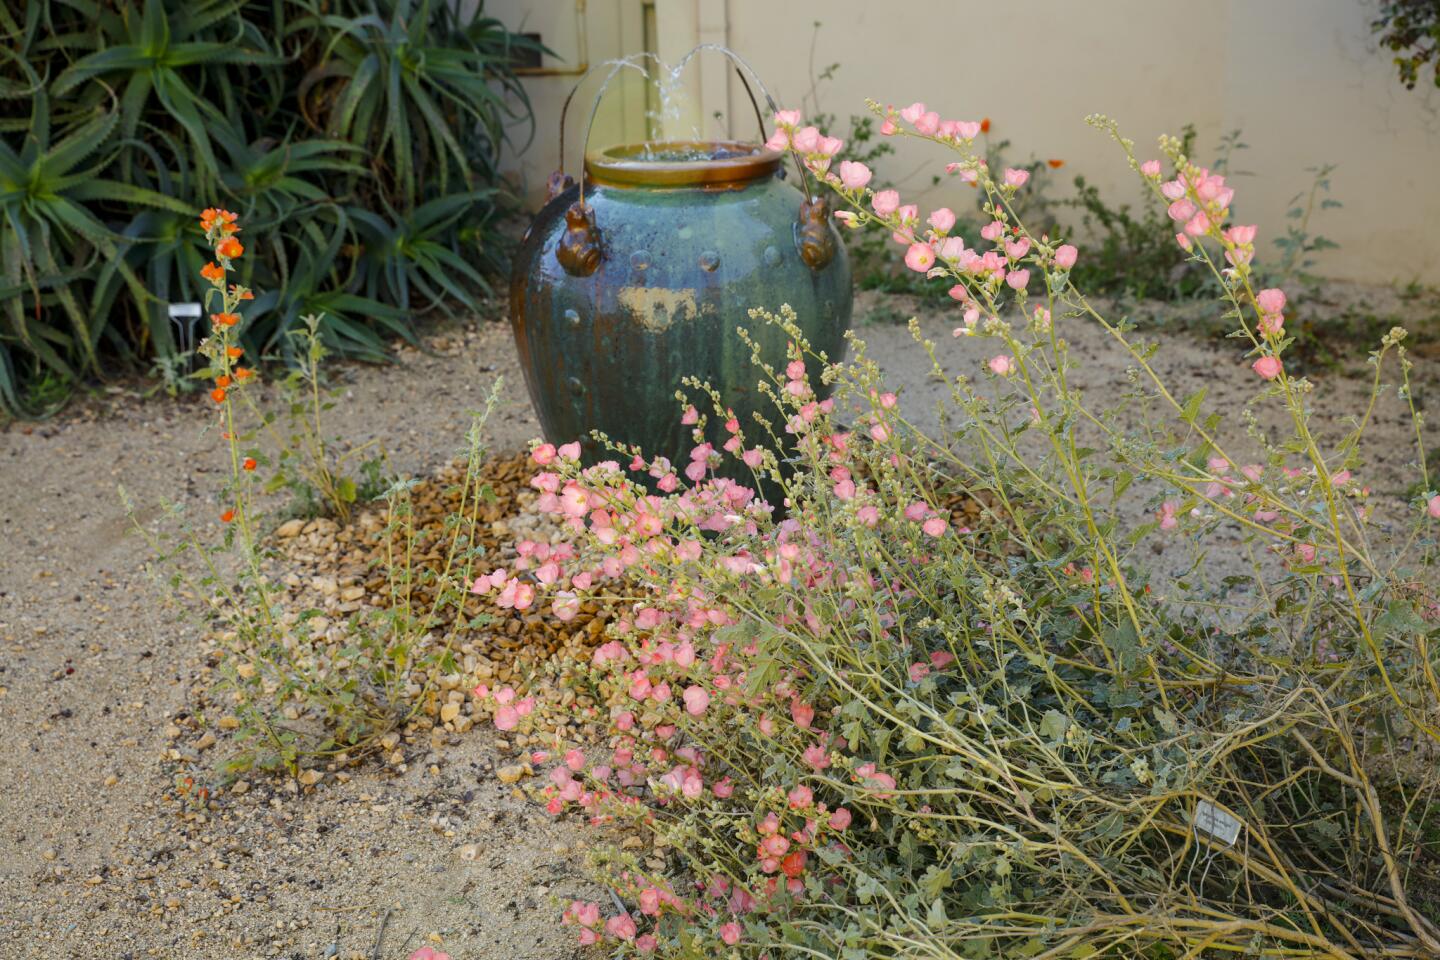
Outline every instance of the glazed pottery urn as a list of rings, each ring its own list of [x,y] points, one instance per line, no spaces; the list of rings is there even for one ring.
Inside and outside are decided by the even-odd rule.
[[[776,312],[788,303],[812,349],[838,361],[843,356],[852,307],[851,277],[844,248],[823,200],[811,200],[784,179],[781,153],[746,143],[724,142],[655,142],[613,148],[587,156],[583,185],[552,177],[551,198],[537,214],[516,255],[510,287],[511,320],[529,393],[548,441],[581,441],[586,463],[617,456],[593,436],[683,465],[695,443],[675,395],[687,376],[710,383],[752,439],[759,435],[751,415],[759,411],[774,424],[780,414],[756,386],[762,376],[736,329],[744,326],[769,364],[783,369],[789,337],[780,328],[747,315],[756,306]],[[718,432],[723,417],[710,416],[711,429]],[[819,372],[812,363],[811,379],[819,390]],[[726,437],[706,436],[717,448]],[[688,390],[700,405],[707,398]]]

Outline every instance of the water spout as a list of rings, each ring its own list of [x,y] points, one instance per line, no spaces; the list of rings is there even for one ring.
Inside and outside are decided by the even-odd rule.
[[[582,162],[589,149],[588,145],[601,102],[610,84],[626,69],[637,70],[647,82],[654,82],[660,97],[659,119],[663,120],[669,117],[674,106],[673,93],[678,86],[681,73],[700,52],[717,52],[728,58],[748,97],[754,110],[762,143],[765,136],[765,119],[750,82],[757,85],[772,115],[778,109],[773,98],[758,75],[748,63],[731,49],[718,43],[708,42],[696,46],[686,53],[674,67],[670,67],[655,54],[647,51],[618,59],[608,60],[592,68],[582,76],[565,100],[561,110],[559,143],[561,174],[564,168],[565,121],[571,101],[591,75],[603,68],[610,68],[596,93],[587,119],[582,147]],[[811,200],[808,179],[798,157],[792,154],[807,200]],[[584,206],[584,173],[578,178],[580,206]],[[649,60],[653,65],[656,77],[641,62]]]

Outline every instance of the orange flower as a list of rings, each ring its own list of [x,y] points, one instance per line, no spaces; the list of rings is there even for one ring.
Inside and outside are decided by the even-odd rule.
[[[986,117],[981,120],[981,133],[988,133],[991,126],[991,122],[990,118]]]
[[[203,231],[208,234],[218,225],[227,235],[238,231],[237,216],[233,213],[222,209],[208,208],[202,212],[200,224]]]
[[[1064,166],[1065,162],[1063,159],[1050,159],[1046,162],[1051,169],[1058,169]]]
[[[229,509],[220,515],[221,522],[229,523],[234,520],[235,514],[234,509]]]
[[[218,387],[211,391],[210,395],[213,401],[219,404],[224,402],[227,396],[226,391],[223,387]]]
[[[241,367],[237,367],[234,371],[234,375],[237,381],[244,382],[254,375],[252,369]]]
[[[212,324],[215,325],[228,327],[233,326],[238,323],[240,319],[239,315],[231,313],[218,313],[211,316]]]
[[[240,242],[232,236],[226,236],[216,245],[216,252],[218,256],[227,259],[236,259],[243,255],[244,249]]]
[[[227,375],[221,375],[216,378],[216,383],[219,388],[227,388],[231,383],[231,377]]]
[[[202,277],[217,285],[223,283],[225,276],[225,270],[214,262],[210,262],[200,270]]]
[[[232,285],[230,290],[231,296],[243,301],[251,300],[255,299],[253,293],[247,288],[241,287],[237,285]]]
[[[243,469],[247,471],[252,471],[256,469],[257,463],[256,459],[252,458],[246,458],[243,463]]]
[[[243,348],[236,346],[230,346],[226,348],[226,356],[230,359],[237,359],[243,355]]]

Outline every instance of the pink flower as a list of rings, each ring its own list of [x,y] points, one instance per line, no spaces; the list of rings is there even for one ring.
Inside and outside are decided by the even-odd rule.
[[[872,197],[871,204],[874,212],[881,217],[888,217],[899,208],[900,202],[898,191],[891,189],[876,192]]]
[[[774,122],[777,127],[786,128],[792,128],[797,126],[802,122],[803,116],[800,110],[778,110],[774,116]]]
[[[414,951],[407,960],[450,960],[449,955],[428,946],[424,946]]]
[[[960,138],[966,140],[972,140],[981,132],[981,126],[979,122],[969,121],[958,121],[955,125],[955,131]]]
[[[1142,163],[1140,168],[1143,175],[1153,178],[1158,178],[1161,173],[1161,165],[1159,160],[1152,159]]]
[[[1004,235],[1005,225],[1001,220],[994,220],[982,227],[980,233],[982,238],[988,241],[995,241]]]
[[[823,746],[815,744],[806,748],[802,755],[805,762],[817,771],[827,768],[831,763],[828,753]],[[1436,499],[1440,499],[1438,495]]]
[[[833,830],[845,830],[852,822],[852,814],[845,807],[840,807],[835,810],[829,819],[829,825]]]
[[[1006,283],[1013,289],[1017,291],[1024,290],[1028,284],[1029,278],[1029,271],[1024,269],[1011,271],[1006,276]]]
[[[988,368],[997,375],[1002,376],[1007,376],[1015,370],[1015,365],[1013,360],[1010,356],[1001,354],[994,357],[987,363]]]
[[[606,932],[611,936],[624,941],[629,941],[635,939],[637,928],[634,921],[627,913],[623,913],[607,920],[605,926]]]
[[[1173,220],[1178,222],[1190,220],[1196,212],[1196,208],[1193,202],[1183,196],[1175,201],[1167,208],[1167,215]]]
[[[914,121],[914,125],[917,132],[925,136],[935,136],[940,129],[941,123],[939,115],[933,111],[927,111]]]
[[[801,728],[808,729],[812,724],[815,714],[814,708],[798,699],[794,699],[791,704],[791,713],[793,721]]]
[[[559,446],[557,452],[560,458],[572,461],[578,461],[581,454],[581,446],[578,440]]]
[[[705,712],[710,702],[710,697],[707,691],[698,685],[691,685],[685,689],[682,696],[685,704],[686,711],[693,716],[700,716]]]
[[[948,530],[948,522],[943,518],[938,516],[934,516],[926,520],[922,525],[922,529],[925,534],[931,537],[940,537]]]
[[[817,128],[813,126],[807,126],[795,132],[792,137],[792,142],[795,149],[802,153],[810,153],[817,152],[820,144],[820,134]]]
[[[910,245],[905,257],[906,266],[917,272],[928,272],[935,262],[934,250],[927,244],[917,242]]]
[[[1246,245],[1254,242],[1258,229],[1256,225],[1234,225],[1225,232],[1226,238],[1236,245]]]
[[[792,809],[805,809],[811,806],[813,802],[813,794],[810,788],[800,784],[788,792],[787,798],[787,802]]]
[[[556,448],[553,444],[547,443],[542,443],[535,447],[532,453],[532,459],[537,465],[544,466],[552,464],[556,456]]]
[[[931,213],[927,220],[930,226],[940,233],[946,233],[955,226],[956,218],[954,212],[948,208],[943,207],[937,209]]]
[[[962,284],[957,283],[948,290],[948,295],[953,299],[957,301],[964,302],[969,299],[968,289]]]
[[[1007,257],[1013,260],[1018,260],[1024,257],[1028,253],[1032,243],[1028,237],[1022,237],[1015,240],[1006,240],[1004,244]]]
[[[552,603],[552,611],[557,618],[563,622],[567,622],[574,619],[580,611],[581,602],[573,593],[566,591],[560,591]]]
[[[865,187],[870,181],[872,177],[872,172],[865,163],[847,160],[840,163],[839,170],[842,185],[848,189],[859,189]]]
[[[637,951],[644,954],[652,953],[658,948],[658,941],[654,935],[647,933],[636,938],[635,945]]]
[[[1427,511],[1430,517],[1440,519],[1440,493],[1429,499],[1427,503]]]
[[[734,945],[740,941],[742,936],[742,929],[737,922],[731,921],[721,926],[719,930],[719,935],[722,941],[727,945]]]
[[[1024,185],[1030,177],[1029,172],[1023,169],[1011,168],[1006,168],[1004,172],[1004,181],[1007,185],[1018,188]]]
[[[1159,525],[1162,530],[1171,530],[1178,526],[1177,512],[1179,508],[1179,504],[1173,501],[1165,501],[1161,506],[1159,517]]]
[[[1271,314],[1278,314],[1284,311],[1287,300],[1285,293],[1277,288],[1268,288],[1260,291],[1255,297],[1257,306],[1262,313]]]
[[[1252,365],[1252,369],[1260,376],[1267,381],[1275,379],[1281,372],[1283,367],[1278,357],[1267,355],[1259,358]]]
[[[900,110],[900,115],[907,123],[914,124],[926,113],[926,105],[922,102],[916,102]]]
[[[501,731],[508,731],[516,729],[519,724],[520,714],[516,707],[507,704],[497,708],[494,715],[494,726]]]
[[[1076,247],[1068,243],[1057,248],[1054,255],[1055,263],[1058,268],[1064,270],[1070,270],[1074,265],[1077,259],[1078,251]]]
[[[1188,252],[1192,250],[1192,243],[1189,237],[1182,233],[1176,235],[1177,244],[1184,250]]]

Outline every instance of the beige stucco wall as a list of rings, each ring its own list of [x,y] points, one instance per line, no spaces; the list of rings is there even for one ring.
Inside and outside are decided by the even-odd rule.
[[[1156,136],[1194,122],[1200,133],[1200,155],[1216,147],[1222,134],[1239,127],[1249,148],[1236,156],[1237,215],[1262,227],[1262,240],[1282,233],[1290,199],[1310,184],[1309,166],[1336,163],[1331,194],[1344,208],[1324,211],[1314,226],[1343,246],[1322,260],[1324,273],[1351,279],[1440,282],[1440,98],[1434,90],[1405,91],[1369,34],[1375,0],[1085,0],[1017,0],[1005,5],[958,0],[798,2],[794,0],[656,0],[654,42],[671,59],[699,41],[723,41],[750,61],[781,105],[797,105],[811,87],[810,45],[815,36],[815,65],[841,64],[835,76],[818,90],[822,108],[842,116],[863,111],[866,96],[901,106],[919,98],[948,118],[993,118],[993,135],[1009,138],[1017,155],[1065,159],[1062,182],[1079,172],[1119,199],[1139,195],[1116,147],[1082,120],[1099,111],[1115,117],[1147,156]],[[750,133],[754,125],[745,96],[713,58],[685,75],[692,106],[671,119],[671,133]],[[642,0],[587,0],[590,62],[642,50]],[[560,102],[575,78],[543,77],[526,81],[539,114],[541,137],[510,165],[533,195],[555,164],[554,130]],[[514,27],[527,23],[563,54],[573,48],[573,0],[492,0],[485,9]],[[943,204],[954,182],[929,190],[930,177],[945,160],[931,146],[905,143],[884,172],[925,205]],[[631,82],[603,112],[596,127],[598,144],[644,135],[644,92]]]

